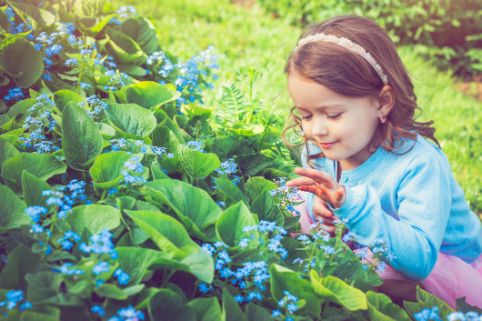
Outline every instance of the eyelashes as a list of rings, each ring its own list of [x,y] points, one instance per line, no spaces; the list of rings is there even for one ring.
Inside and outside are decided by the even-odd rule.
[[[327,115],[328,120],[329,119],[335,119],[339,118],[342,114],[343,113],[337,113],[339,114]],[[303,120],[307,120],[311,119],[312,116],[310,115],[301,115],[301,119]]]

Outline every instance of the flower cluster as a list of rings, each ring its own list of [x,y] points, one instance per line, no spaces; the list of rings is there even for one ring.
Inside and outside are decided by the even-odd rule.
[[[465,313],[456,311],[458,312],[453,312],[447,315],[447,321],[482,321],[482,315],[475,311],[470,311]]]
[[[300,215],[299,211],[295,209],[294,205],[295,206],[303,202],[303,198],[299,192],[297,188],[291,188],[286,185],[286,179],[280,176],[276,182],[279,187],[270,191],[270,192],[273,197],[277,197],[280,201],[279,204],[285,209],[291,213],[298,216]]]
[[[123,182],[128,185],[140,185],[146,182],[146,178],[142,177],[142,175],[144,172],[144,168],[141,163],[141,156],[135,155],[130,158],[129,160],[124,163],[123,170],[120,172],[123,176]]]
[[[234,298],[239,303],[247,303],[255,301],[262,301],[264,297],[264,293],[267,289],[267,285],[269,278],[268,266],[266,262],[262,260],[258,261],[254,261],[242,262],[235,265],[227,250],[227,245],[221,242],[217,242],[212,244],[206,243],[202,245],[202,249],[211,255],[215,260],[215,270],[220,279],[230,283],[238,289],[239,293]],[[212,291],[214,286],[201,282],[197,288],[202,294]]]
[[[6,293],[4,301],[0,301],[0,314],[6,317],[8,316],[8,312],[17,309],[20,313],[28,309],[32,308],[32,304],[25,300],[24,294],[22,290],[10,290]]]
[[[84,242],[80,242],[80,237],[75,233],[71,231],[67,231],[58,241],[61,245],[63,249],[71,250],[76,242],[80,252],[88,256],[89,261],[93,261],[95,263],[91,269],[91,273],[95,280],[96,287],[102,285],[112,276],[116,281],[118,285],[123,286],[128,284],[130,280],[130,276],[120,268],[116,268],[116,261],[118,254],[114,247],[114,243],[112,240],[112,235],[109,231],[105,230],[97,234],[92,235],[89,239],[89,243]],[[77,276],[85,275],[87,269],[81,264],[75,264],[68,261],[53,271],[68,276]]]
[[[234,159],[231,158],[221,163],[220,167],[215,170],[215,174],[216,173],[221,176],[224,175],[230,177],[234,185],[238,186],[241,180],[240,176],[236,175],[238,171],[238,166],[234,160]],[[213,189],[217,189],[216,188],[213,178]]]
[[[122,138],[110,139],[109,141],[111,144],[111,151],[126,151],[129,153],[133,153],[137,154],[140,153],[144,154],[153,152],[152,153],[160,157],[165,156],[169,158],[173,158],[175,156],[171,153],[169,153],[165,147],[154,146],[147,144],[141,140],[135,140]]]
[[[284,297],[280,299],[277,303],[279,309],[273,310],[272,313],[272,317],[276,320],[290,321],[294,321],[293,317],[295,312],[299,309],[299,299],[288,291],[283,291]]]
[[[17,87],[13,87],[8,90],[7,95],[6,94],[3,98],[5,102],[15,102],[24,98],[24,94],[21,88]]]
[[[48,241],[52,235],[51,230],[51,225],[60,220],[70,213],[72,208],[76,205],[82,203],[91,203],[87,199],[85,191],[85,182],[74,179],[64,186],[63,185],[57,186],[52,190],[47,190],[42,192],[42,196],[47,196],[44,206],[31,206],[26,208],[25,212],[31,219],[33,223],[30,230],[40,240],[36,246],[40,248],[47,256],[51,253],[52,249]],[[79,238],[71,231],[58,241],[62,249],[66,250],[70,249],[73,244],[69,244],[76,241]]]
[[[203,104],[201,95],[203,83],[209,88],[213,88],[213,84],[206,81],[209,76],[216,80],[218,76],[212,73],[211,69],[219,68],[217,61],[218,57],[213,52],[215,47],[209,46],[207,50],[203,51],[197,55],[192,57],[186,62],[173,63],[167,56],[165,52],[161,51],[157,51],[148,56],[146,63],[147,67],[150,72],[159,83],[164,84],[167,82],[173,82],[177,90],[181,95],[176,101],[178,107],[183,104],[186,104],[198,101]]]
[[[281,258],[281,260],[287,259],[288,253],[281,243],[282,238],[287,235],[287,231],[283,228],[279,226],[274,222],[272,222],[261,220],[258,225],[244,227],[242,231],[248,235],[239,241],[239,246],[243,248],[248,247],[253,242],[257,245],[261,253],[265,253],[269,257]]]
[[[131,305],[126,308],[122,308],[117,311],[117,314],[108,319],[108,321],[141,321],[145,319],[144,313],[141,311],[135,310],[135,308]]]
[[[28,23],[23,22],[19,22],[24,20],[22,19],[17,19],[17,16],[14,10],[9,6],[7,6],[4,12],[6,16],[8,23],[8,27],[9,33],[13,34],[17,34],[27,32],[32,30],[32,26]],[[27,39],[32,39],[33,37],[30,33],[28,36],[27,34]],[[17,20],[21,20],[18,22],[17,24]]]
[[[42,94],[35,98],[35,102],[27,111],[23,126],[26,137],[22,137],[18,138],[23,142],[23,147],[27,150],[31,150],[38,153],[49,153],[60,149],[61,138],[53,131],[59,127],[52,115],[52,111],[56,105],[46,94]]]

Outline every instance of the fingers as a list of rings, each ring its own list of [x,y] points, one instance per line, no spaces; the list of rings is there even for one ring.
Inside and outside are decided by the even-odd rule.
[[[326,185],[329,188],[333,188],[335,183],[331,176],[328,174],[314,169],[308,168],[301,168],[299,167],[294,170],[296,174],[306,177],[310,178],[316,182],[322,184]]]
[[[317,183],[327,185],[328,188],[332,188],[334,186],[334,182],[332,178],[326,173],[315,170],[314,169],[296,168],[295,173],[304,177],[292,179],[285,184],[289,187],[297,187],[301,185],[311,185]]]

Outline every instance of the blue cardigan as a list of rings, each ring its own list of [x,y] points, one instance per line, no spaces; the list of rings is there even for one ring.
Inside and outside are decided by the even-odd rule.
[[[468,263],[472,262],[482,254],[482,229],[480,220],[470,209],[464,197],[464,192],[454,178],[448,161],[443,151],[420,135],[417,135],[417,140],[404,139],[396,152],[389,152],[380,147],[363,163],[356,168],[342,171],[340,181],[347,189],[347,198],[343,206],[337,209],[332,209],[335,215],[346,224],[360,245],[369,246],[380,238],[386,241],[390,255],[388,262],[392,267],[414,280],[422,280],[428,276],[435,265],[439,252],[458,257]],[[314,160],[317,169],[327,172],[336,180],[337,162],[324,158],[319,158]],[[306,203],[309,215],[314,220],[312,208],[314,194],[307,193]],[[306,160],[306,148],[302,148],[301,165],[308,168]],[[316,154],[321,150],[310,143],[310,155]]]

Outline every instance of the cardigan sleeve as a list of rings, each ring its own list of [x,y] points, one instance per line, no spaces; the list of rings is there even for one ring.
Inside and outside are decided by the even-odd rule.
[[[440,159],[432,153],[424,152],[413,158],[408,164],[402,175],[396,192],[397,200],[397,213],[399,220],[384,212],[378,195],[375,189],[369,185],[363,184],[347,188],[347,198],[342,207],[333,210],[334,214],[346,223],[351,232],[357,237],[357,242],[365,246],[372,246],[377,239],[385,241],[390,255],[386,257],[389,264],[395,269],[415,280],[422,280],[428,276],[435,265],[447,225],[452,201],[449,176]]]

